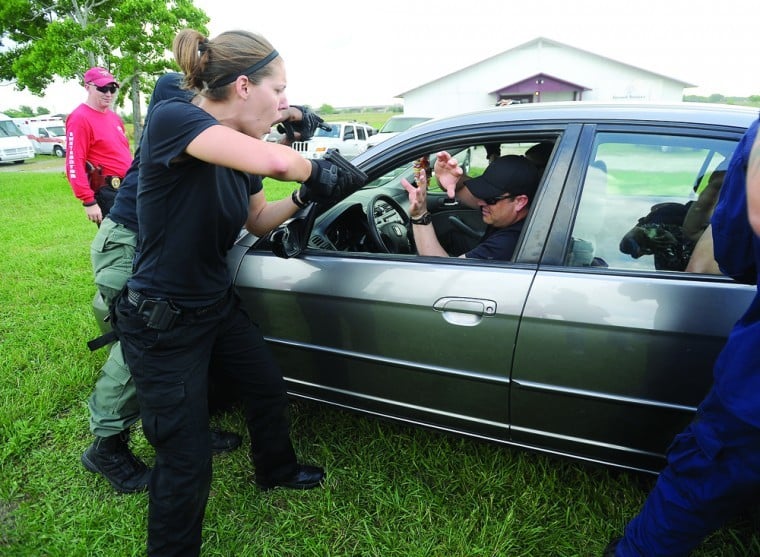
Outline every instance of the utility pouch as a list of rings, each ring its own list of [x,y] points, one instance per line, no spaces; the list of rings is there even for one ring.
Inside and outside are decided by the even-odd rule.
[[[171,329],[182,312],[169,301],[145,298],[141,301],[138,307],[138,313],[145,318],[147,327],[163,331]]]

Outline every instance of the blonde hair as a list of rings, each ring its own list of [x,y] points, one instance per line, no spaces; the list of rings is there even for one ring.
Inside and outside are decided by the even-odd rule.
[[[173,53],[176,61],[184,73],[183,87],[213,100],[225,100],[228,96],[231,88],[226,86],[240,75],[246,75],[252,83],[257,84],[272,73],[272,67],[268,62],[278,56],[270,42],[260,35],[251,32],[239,30],[225,32],[210,40],[198,31],[191,29],[184,29],[177,34],[173,43]],[[255,67],[258,63],[264,63],[259,67]]]

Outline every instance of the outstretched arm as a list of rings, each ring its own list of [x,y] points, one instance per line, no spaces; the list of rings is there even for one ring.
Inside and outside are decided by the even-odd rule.
[[[263,189],[250,197],[249,206],[248,217],[245,224],[246,229],[260,238],[290,218],[298,211],[299,207],[293,202],[291,197],[272,202],[267,202],[264,189]]]

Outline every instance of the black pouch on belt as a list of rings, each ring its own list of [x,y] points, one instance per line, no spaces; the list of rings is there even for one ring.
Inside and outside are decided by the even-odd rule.
[[[144,317],[148,327],[158,330],[167,330],[171,329],[182,312],[169,301],[155,299],[145,298],[140,301],[138,308],[138,313]]]

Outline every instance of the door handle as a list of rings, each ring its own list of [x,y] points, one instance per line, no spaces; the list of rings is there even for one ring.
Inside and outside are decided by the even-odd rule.
[[[451,297],[445,297],[437,299],[433,306],[434,310],[442,313],[443,317],[450,323],[457,325],[469,326],[473,326],[479,323],[483,317],[491,316],[495,314],[496,310],[496,302],[492,300],[473,298]]]

